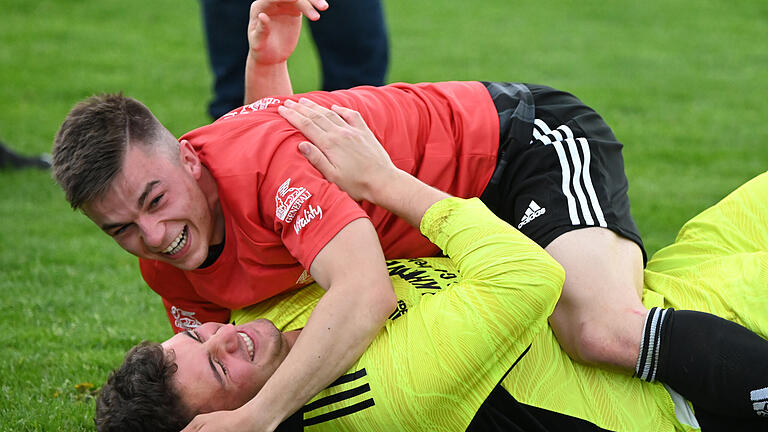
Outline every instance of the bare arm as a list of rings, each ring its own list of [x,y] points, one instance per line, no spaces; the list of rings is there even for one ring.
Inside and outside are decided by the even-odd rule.
[[[326,10],[328,6],[325,0],[257,0],[252,3],[248,28],[249,51],[246,63],[245,78],[245,104],[250,104],[266,96],[287,95],[293,94],[287,64],[287,60],[295,49],[300,35],[302,14],[312,21],[320,18],[319,11]]]
[[[346,225],[316,256],[310,268],[312,275],[321,286],[328,290],[315,307],[307,323],[287,357],[254,398],[241,407],[231,412],[223,411],[199,415],[183,431],[272,431],[285,419],[350,368],[370,344],[396,306],[396,299],[375,230],[368,219],[360,218]]]
[[[329,288],[317,305],[288,356],[275,373],[267,382],[258,395],[242,408],[250,418],[264,421],[265,430],[271,430],[346,371],[359,357],[368,346],[396,306],[396,300],[375,230],[367,219],[358,219],[346,226],[321,251],[310,266],[311,273],[320,285]]]

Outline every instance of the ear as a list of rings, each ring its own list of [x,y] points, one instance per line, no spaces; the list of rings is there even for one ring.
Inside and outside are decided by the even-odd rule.
[[[182,167],[186,170],[197,180],[199,179],[202,173],[202,165],[200,160],[191,143],[187,140],[182,140],[179,144],[179,160]]]

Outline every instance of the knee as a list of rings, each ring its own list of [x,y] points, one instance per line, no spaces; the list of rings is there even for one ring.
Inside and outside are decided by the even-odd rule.
[[[615,354],[621,349],[618,345],[618,336],[612,332],[608,326],[603,323],[591,321],[585,321],[579,326],[572,338],[572,352],[568,353],[582,363],[601,365],[610,364],[614,363]]]
[[[630,371],[634,369],[639,351],[640,341],[642,334],[642,323],[636,324],[637,320],[634,313],[613,315],[609,320],[604,316],[596,319],[590,318],[564,323],[560,326],[564,331],[559,330],[553,322],[553,328],[563,349],[568,353],[570,357],[579,362],[597,366]]]

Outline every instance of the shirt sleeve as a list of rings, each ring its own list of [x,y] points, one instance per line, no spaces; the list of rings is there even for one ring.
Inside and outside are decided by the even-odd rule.
[[[421,231],[442,249],[456,264],[462,279],[433,295],[423,295],[421,301],[401,318],[387,323],[385,330],[373,343],[353,369],[366,380],[364,396],[372,401],[371,408],[340,418],[331,425],[320,420],[332,416],[331,406],[316,409],[307,421],[341,430],[367,430],[371,431],[410,430],[450,431],[465,429],[485,399],[513,365],[528,349],[537,333],[544,329],[558,299],[564,279],[563,268],[542,249],[515,229],[497,218],[478,199],[466,200],[451,198],[439,202],[429,209],[421,224]]]
[[[364,210],[344,192],[323,177],[298,151],[297,144],[305,139],[297,133],[284,140],[276,152],[265,175],[265,180],[259,192],[262,212],[267,222],[280,237],[282,243],[305,269],[309,269],[316,255],[342,228],[355,219],[368,217]]]

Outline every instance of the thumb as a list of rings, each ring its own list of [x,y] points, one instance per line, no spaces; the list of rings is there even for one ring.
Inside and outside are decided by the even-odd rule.
[[[298,148],[301,153],[326,179],[330,180],[334,173],[334,167],[323,152],[310,142],[305,141],[298,144]]]

